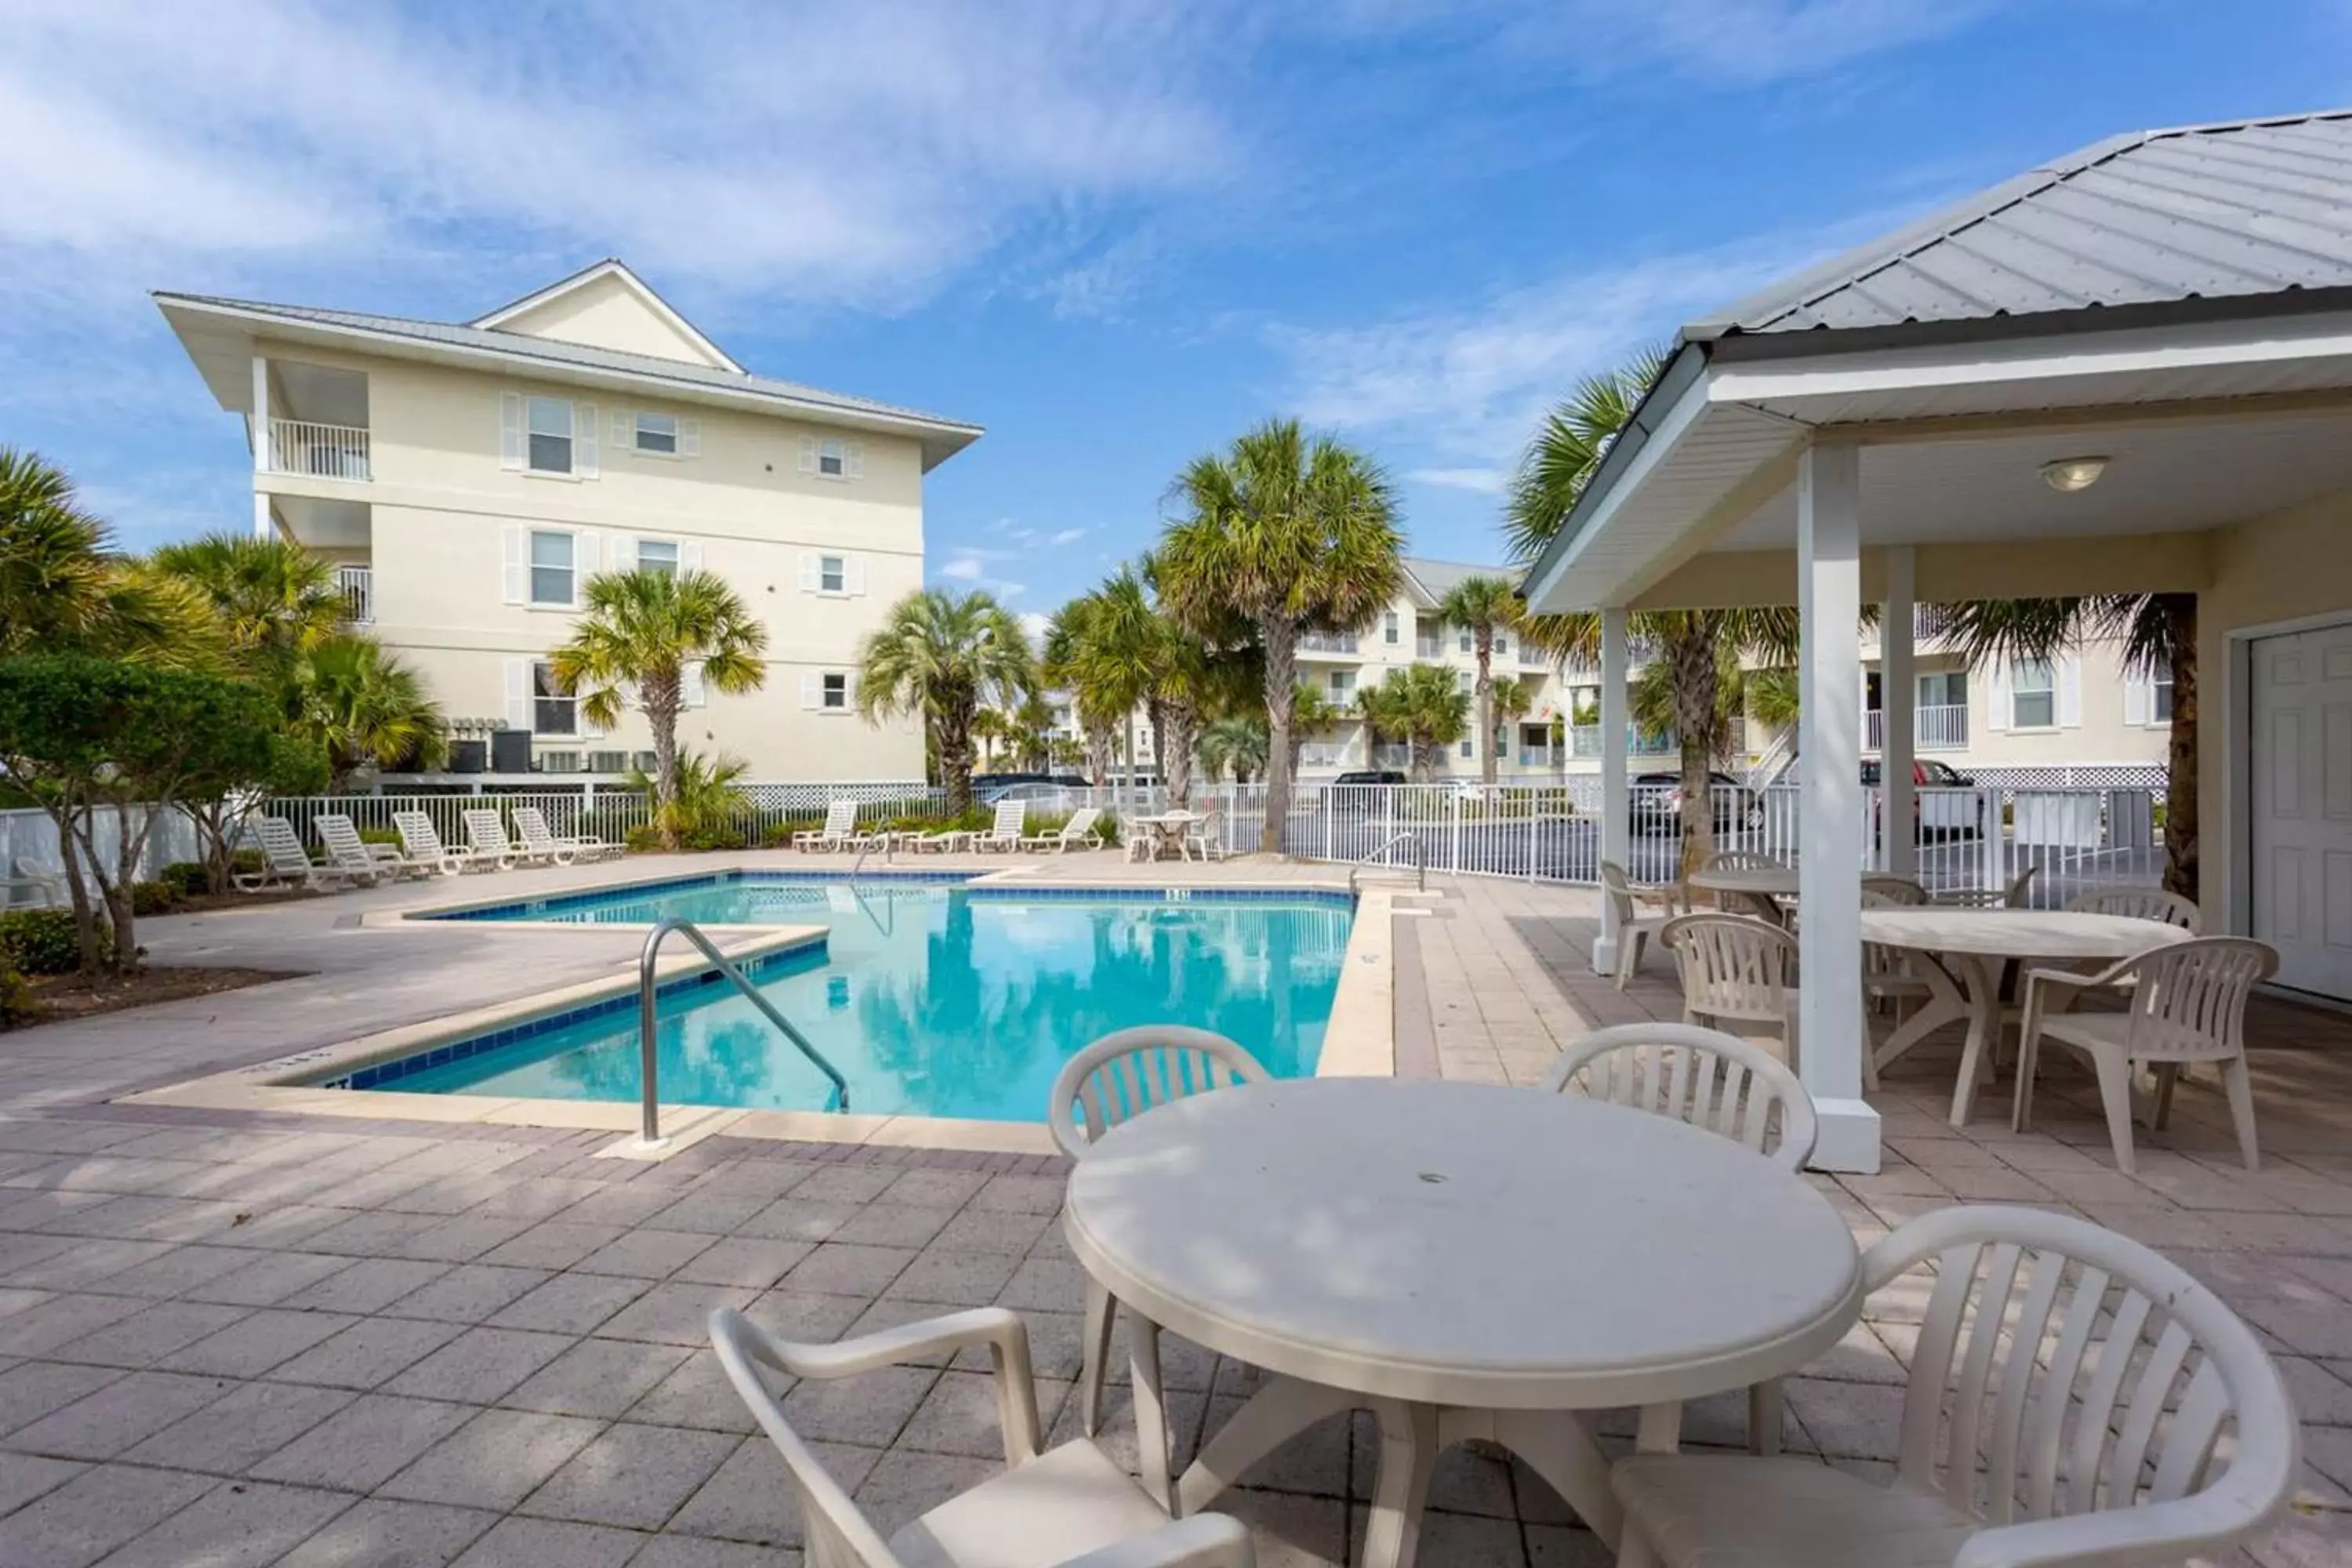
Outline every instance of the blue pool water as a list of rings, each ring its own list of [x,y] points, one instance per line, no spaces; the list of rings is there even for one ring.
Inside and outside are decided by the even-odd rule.
[[[1175,1022],[1211,1029],[1239,1041],[1278,1077],[1314,1073],[1352,924],[1352,900],[1339,896],[963,888],[947,880],[793,879],[756,873],[469,913],[466,918],[646,923],[668,912],[705,923],[823,923],[830,929],[824,951],[772,959],[755,967],[752,981],[843,1071],[854,1111],[1042,1122],[1051,1080],[1066,1058],[1102,1035],[1141,1023]],[[582,1100],[635,1100],[640,1095],[635,994],[435,1065],[429,1058],[330,1080],[342,1087]],[[831,1085],[725,984],[667,986],[659,1001],[659,1088],[665,1101],[763,1109],[827,1109]]]

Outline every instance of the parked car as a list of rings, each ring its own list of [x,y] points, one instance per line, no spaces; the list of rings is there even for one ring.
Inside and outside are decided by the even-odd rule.
[[[1000,784],[985,788],[974,788],[975,803],[990,807],[1007,799],[1049,805],[1057,809],[1067,809],[1086,785],[1068,786],[1045,777],[1041,777]]]
[[[1922,839],[1938,836],[1977,834],[1981,837],[1986,826],[1985,798],[1915,794],[1913,805],[1916,837]],[[1915,759],[1912,769],[1915,788],[1921,791],[1974,789],[1976,782],[1941,760]],[[1864,758],[1861,763],[1861,783],[1866,787],[1879,787],[1884,774],[1881,758]],[[1877,810],[1874,808],[1874,837],[1878,835]]]
[[[1640,773],[1633,779],[1632,826],[1637,833],[1679,833],[1684,802],[1681,774],[1670,771]],[[1707,775],[1714,805],[1714,831],[1719,836],[1737,829],[1761,830],[1766,821],[1763,800],[1758,793],[1727,774],[1717,770]]]
[[[1402,785],[1408,782],[1405,773],[1396,770],[1361,770],[1340,773],[1331,783],[1336,785]]]

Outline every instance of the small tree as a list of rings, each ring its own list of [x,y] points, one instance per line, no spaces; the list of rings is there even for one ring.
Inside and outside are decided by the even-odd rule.
[[[0,660],[0,765],[34,797],[59,829],[63,869],[72,900],[84,972],[130,973],[137,965],[132,890],[141,861],[156,825],[184,799],[215,797],[224,781],[264,778],[278,753],[273,712],[265,696],[251,686],[214,677],[79,655],[50,655]],[[110,815],[119,826],[109,845],[99,825]],[[99,880],[92,890],[84,867]]]
[[[959,595],[942,588],[913,591],[891,606],[884,624],[860,645],[856,705],[870,723],[903,715],[921,717],[949,796],[950,814],[961,814],[971,808],[972,721],[982,707],[1004,707],[1030,690],[1035,680],[1029,644],[1018,620],[985,592]]]
[[[210,778],[194,780],[183,807],[194,825],[211,891],[225,893],[232,888],[233,837],[247,816],[260,801],[270,796],[295,796],[317,794],[328,787],[331,768],[326,754],[316,743],[299,736],[274,733],[268,736],[268,760],[259,773],[246,773],[236,770]],[[240,754],[236,760],[241,763],[248,761]]]
[[[1471,721],[1471,696],[1462,689],[1453,671],[1441,666],[1417,665],[1391,670],[1380,685],[1359,692],[1359,709],[1374,733],[1408,742],[1412,773],[1424,782],[1433,772],[1438,753],[1467,734]]]
[[[1483,783],[1489,785],[1496,783],[1496,710],[1492,658],[1496,635],[1517,627],[1524,617],[1516,585],[1505,577],[1479,574],[1462,579],[1442,600],[1437,610],[1444,623],[1471,632],[1476,668],[1475,685]]]

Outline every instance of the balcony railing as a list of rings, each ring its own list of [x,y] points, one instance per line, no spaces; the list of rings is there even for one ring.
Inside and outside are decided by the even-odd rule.
[[[1548,748],[1537,747],[1522,747],[1518,753],[1518,761],[1521,766],[1538,768],[1549,768],[1552,764],[1552,754]]]
[[[1969,707],[1965,704],[1940,704],[1919,707],[1915,712],[1915,750],[1922,752],[1964,750],[1969,742]],[[1883,751],[1885,732],[1884,711],[1869,709],[1865,713],[1864,750]]]
[[[1433,637],[1417,637],[1415,640],[1415,658],[1429,659],[1442,658],[1444,650],[1444,638]]]
[[[357,624],[373,623],[372,567],[367,565],[341,565],[335,568],[335,585],[345,600],[349,619]]]
[[[1673,733],[1643,733],[1628,726],[1628,753],[1636,756],[1655,756],[1674,753],[1679,748]],[[1577,757],[1599,757],[1601,753],[1601,727],[1597,724],[1573,726],[1570,731],[1570,753]]]
[[[1299,638],[1297,651],[1305,654],[1356,655],[1359,651],[1359,637],[1354,635],[1306,634]]]
[[[363,428],[273,418],[270,422],[269,468],[273,472],[356,480],[370,480],[370,431]]]

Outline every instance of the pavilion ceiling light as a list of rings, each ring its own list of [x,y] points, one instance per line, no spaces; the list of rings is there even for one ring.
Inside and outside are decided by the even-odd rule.
[[[2058,458],[2043,463],[2039,469],[2042,479],[2052,489],[2063,494],[2077,493],[2088,489],[2101,478],[2109,462],[2106,456],[2082,456]]]

